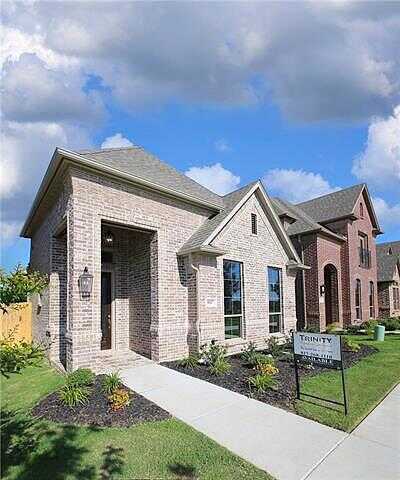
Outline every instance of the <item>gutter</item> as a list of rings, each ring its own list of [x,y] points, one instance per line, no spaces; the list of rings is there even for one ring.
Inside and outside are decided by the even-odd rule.
[[[189,261],[190,267],[195,273],[195,278],[196,298],[196,302],[195,315],[196,313],[195,329],[197,337],[196,344],[197,342],[197,351],[201,350],[200,349],[200,338],[201,334],[199,314],[200,296],[200,292],[198,283],[199,275],[199,271],[198,267],[194,265],[193,259],[193,255],[191,252],[189,255]]]

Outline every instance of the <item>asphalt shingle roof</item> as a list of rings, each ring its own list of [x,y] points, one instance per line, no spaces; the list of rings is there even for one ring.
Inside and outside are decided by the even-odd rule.
[[[153,155],[147,152],[141,147],[134,146],[127,148],[122,148],[95,150],[85,150],[76,153],[88,159],[116,169],[122,172],[134,175],[139,178],[176,191],[177,192],[194,197],[199,200],[211,203],[223,209],[224,205],[222,197],[209,190],[169,165],[163,162]]]
[[[352,213],[356,202],[365,185],[364,184],[360,184],[328,194],[305,202],[299,203],[296,206],[300,207],[304,212],[313,218],[316,222],[323,222],[349,215]]]
[[[317,231],[342,239],[343,237],[329,230],[317,222],[301,208],[297,205],[292,204],[279,198],[275,197],[272,201],[273,206],[278,215],[287,215],[295,219],[296,221],[288,226],[286,230],[289,236]]]
[[[378,281],[389,281],[393,280],[394,273],[396,264],[400,261],[400,240],[395,242],[389,242],[378,244],[376,245],[377,257],[377,267]],[[390,251],[392,252],[390,255]]]
[[[206,240],[218,226],[232,211],[235,207],[246,195],[257,182],[248,183],[249,184],[233,192],[222,197],[224,206],[223,210],[221,212],[204,222],[196,232],[185,243],[180,250],[183,252],[189,250],[195,249],[203,245]]]

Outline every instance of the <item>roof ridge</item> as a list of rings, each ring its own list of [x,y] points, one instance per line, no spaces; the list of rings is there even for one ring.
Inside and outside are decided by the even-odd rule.
[[[377,248],[378,247],[388,245],[393,245],[391,244],[399,243],[400,245],[400,240],[395,240],[393,241],[384,242],[376,243]]]
[[[125,150],[140,149],[144,150],[144,147],[143,147],[139,145],[131,145],[133,146],[125,147],[116,147],[102,148],[94,150],[81,150],[76,153],[83,154],[89,154],[106,152],[111,151],[118,151]]]
[[[348,191],[349,190],[354,189],[357,187],[366,187],[366,183],[359,183],[361,184],[356,184],[342,189],[336,190],[332,192],[322,195],[313,198],[302,202],[297,203],[294,205],[303,205],[310,202],[325,198],[329,196],[334,195],[340,192]]]
[[[249,183],[241,187],[226,194],[220,197],[225,198],[235,193],[237,193],[244,189],[254,185],[259,182],[258,181],[258,180],[250,182]]]

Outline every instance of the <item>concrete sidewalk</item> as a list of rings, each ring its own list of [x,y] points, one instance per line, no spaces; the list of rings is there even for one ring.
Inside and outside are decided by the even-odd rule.
[[[318,463],[348,435],[345,433],[233,392],[153,363],[121,371],[124,382],[127,386],[151,400],[178,418],[205,434],[241,457],[264,470],[280,480],[298,480],[306,478]]]
[[[398,385],[361,423],[352,433],[348,436],[307,476],[307,480],[334,480],[338,479],[349,480],[391,480],[400,479],[400,385]]]

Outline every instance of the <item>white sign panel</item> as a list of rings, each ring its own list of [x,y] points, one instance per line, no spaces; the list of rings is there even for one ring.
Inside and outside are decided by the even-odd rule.
[[[342,359],[341,352],[340,337],[336,335],[326,334],[319,334],[300,332],[296,332],[293,337],[294,343],[294,354],[297,361],[305,363],[311,363],[332,368],[337,368],[341,366]]]

